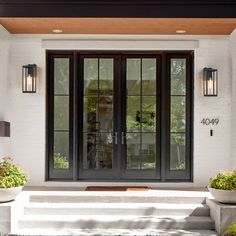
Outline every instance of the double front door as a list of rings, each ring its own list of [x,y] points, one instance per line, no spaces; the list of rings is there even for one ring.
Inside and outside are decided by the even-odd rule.
[[[87,180],[99,181],[110,180],[119,181],[131,180],[140,181],[144,180],[163,181],[190,181],[192,175],[191,171],[192,137],[192,100],[193,94],[192,83],[192,52],[187,51],[183,52],[106,52],[48,51],[47,103],[47,142],[48,164],[48,179],[52,180],[56,179]]]
[[[81,55],[79,61],[81,66],[80,73],[81,82],[83,89],[79,105],[80,109],[80,113],[83,117],[79,139],[80,147],[79,146],[80,153],[79,174],[80,178],[91,179],[156,179],[160,177],[160,150],[159,146],[160,140],[160,88],[159,84],[160,66],[160,58],[155,55],[125,55],[121,56],[103,55]]]

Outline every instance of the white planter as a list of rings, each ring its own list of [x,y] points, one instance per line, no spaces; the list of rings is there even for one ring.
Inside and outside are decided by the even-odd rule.
[[[218,201],[222,203],[225,203],[236,204],[236,191],[215,189],[213,188],[208,187],[209,190],[213,197]]]
[[[14,188],[0,188],[0,202],[6,202],[14,200],[19,193],[21,192],[22,188],[22,186]]]

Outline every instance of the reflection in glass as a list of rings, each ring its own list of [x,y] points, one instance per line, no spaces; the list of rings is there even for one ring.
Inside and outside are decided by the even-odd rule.
[[[97,112],[98,112],[98,116],[100,132],[112,132],[113,128],[113,97],[111,96],[103,96],[105,97],[100,97],[99,102],[99,106]]]
[[[185,155],[185,134],[180,133],[178,134],[171,134],[171,151],[170,166],[171,170],[183,170],[186,168],[185,163],[186,158]]]
[[[185,153],[186,121],[186,59],[177,58],[173,58],[171,61],[171,121],[170,126],[171,130],[170,143],[171,147],[170,148],[170,170],[185,170],[185,158],[186,160]]]
[[[55,58],[54,61],[54,93],[57,94],[69,94],[69,59],[67,58]]]
[[[127,67],[126,70],[127,89],[128,95],[140,95],[141,91],[141,59],[127,59],[126,66]]]
[[[156,95],[156,59],[152,59],[148,58],[146,59],[142,59],[142,95]]]
[[[183,132],[185,131],[186,123],[186,97],[184,96],[171,96],[171,132]]]
[[[99,59],[99,94],[102,95],[112,95],[113,93],[113,79],[114,75],[113,74],[114,72],[113,59]]]
[[[96,58],[89,58],[84,59],[84,94],[87,95],[97,94],[98,90],[98,59]]]
[[[127,132],[140,132],[141,124],[141,97],[139,96],[128,96],[127,99],[127,103],[126,120],[126,124]]]
[[[111,169],[112,167],[113,153],[113,142],[112,133],[84,133],[83,142],[84,147],[83,150],[83,167],[86,169]]]
[[[177,58],[179,59],[171,59],[171,95],[185,95],[186,93],[186,59],[181,59]]]
[[[127,150],[127,169],[141,169],[141,164],[142,166],[141,159],[141,137],[140,133],[128,133],[126,134],[127,140],[126,138]]]
[[[83,132],[84,130],[83,139],[83,167],[86,169],[112,169],[113,153],[113,105],[113,86],[114,70],[113,59],[109,58],[96,58],[90,59],[86,58],[84,61],[84,79],[85,83],[84,98],[84,111]]]
[[[98,112],[98,97],[92,96],[88,96],[90,97],[84,97],[84,113],[83,111],[84,117],[84,122],[83,129],[84,127],[84,132],[96,132],[98,128],[98,126],[97,128],[99,122],[98,117],[97,110]]]
[[[156,97],[154,96],[143,96],[142,99],[142,132],[155,132],[156,130]]]
[[[142,169],[155,169],[156,167],[156,134],[154,133],[142,133]]]
[[[54,135],[54,168],[57,169],[68,169],[69,167],[69,132],[56,132],[55,130]]]
[[[152,169],[156,168],[156,97],[156,77],[157,71],[156,62],[156,58],[135,58],[131,59],[127,59],[127,86],[126,109],[126,119],[127,141],[126,139],[127,147],[127,169]]]
[[[69,128],[69,96],[55,96],[54,99],[54,129],[57,130],[68,130]]]
[[[56,169],[69,169],[69,75],[69,58],[54,58],[54,116],[54,144],[53,167]]]

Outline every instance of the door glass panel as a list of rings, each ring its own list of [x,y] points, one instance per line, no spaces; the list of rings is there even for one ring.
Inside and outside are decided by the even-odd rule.
[[[171,134],[171,159],[170,166],[171,170],[183,170],[186,168],[185,163],[185,134],[177,133],[179,134]]]
[[[83,126],[84,132],[96,132],[97,128],[98,120],[98,97],[92,96],[86,96],[88,97],[84,97],[84,114],[83,112],[84,118],[84,124]]]
[[[85,95],[89,95],[93,94],[97,95],[98,91],[98,59],[90,58],[88,59],[84,59],[84,93]]]
[[[133,58],[126,60],[127,64],[126,86],[128,90],[126,96],[126,140],[127,148],[126,152],[127,160],[127,169],[152,169],[156,168],[156,98],[157,100],[156,93],[156,58]]]
[[[141,137],[140,133],[127,133],[126,135],[127,153],[127,169],[140,169],[142,168],[141,155]]]
[[[171,132],[185,132],[186,122],[186,100],[185,102],[186,97],[184,96],[171,96]]]
[[[156,97],[154,96],[143,96],[142,99],[142,132],[156,132]]]
[[[179,59],[171,59],[171,94],[174,95],[186,95],[186,59],[182,59],[178,58]]]
[[[145,95],[156,95],[156,72],[157,74],[156,67],[156,59],[142,59],[142,94]]]
[[[69,169],[69,122],[69,83],[70,73],[69,75],[70,67],[70,58],[54,58],[54,142],[53,169]]]
[[[54,61],[54,94],[65,94],[69,95],[69,59],[67,58],[55,58]]]
[[[55,96],[54,101],[54,126],[55,130],[69,130],[69,96]]]
[[[186,167],[186,153],[185,149],[186,123],[186,59],[174,59],[174,57],[171,61],[171,119],[170,126],[171,130],[170,135],[170,170],[184,170]]]
[[[99,127],[100,131],[98,132],[112,132],[113,128],[113,96],[102,96],[104,97],[100,97],[99,102],[98,113],[99,111]]]
[[[83,138],[83,151],[84,149],[83,168],[86,169],[110,169],[112,168],[113,156],[113,140],[112,133],[84,133]]]
[[[113,113],[113,93],[114,59],[108,58],[99,58],[87,59],[84,59],[84,74],[87,86],[87,89],[84,90],[84,98],[83,105],[84,103],[83,120],[83,169],[111,169],[113,165],[113,122],[114,118]]]
[[[114,69],[113,63],[113,59],[100,59],[99,62],[99,91],[100,95],[112,95],[113,93],[113,76],[114,78],[113,72],[114,74],[113,67]]]
[[[126,66],[126,71],[127,89],[128,95],[140,95],[141,87],[141,59],[127,59]]]
[[[142,169],[155,169],[156,167],[156,134],[154,133],[142,133],[142,140],[141,138],[142,146]]]
[[[54,132],[54,168],[57,169],[68,169],[69,167],[69,132]]]
[[[141,97],[139,96],[127,96],[127,103],[126,120],[126,126],[127,132],[140,132],[141,126]]]

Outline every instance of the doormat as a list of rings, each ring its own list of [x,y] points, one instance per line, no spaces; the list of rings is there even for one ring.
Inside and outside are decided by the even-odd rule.
[[[144,186],[89,186],[87,187],[86,187],[85,191],[148,191],[149,189],[148,187]]]

